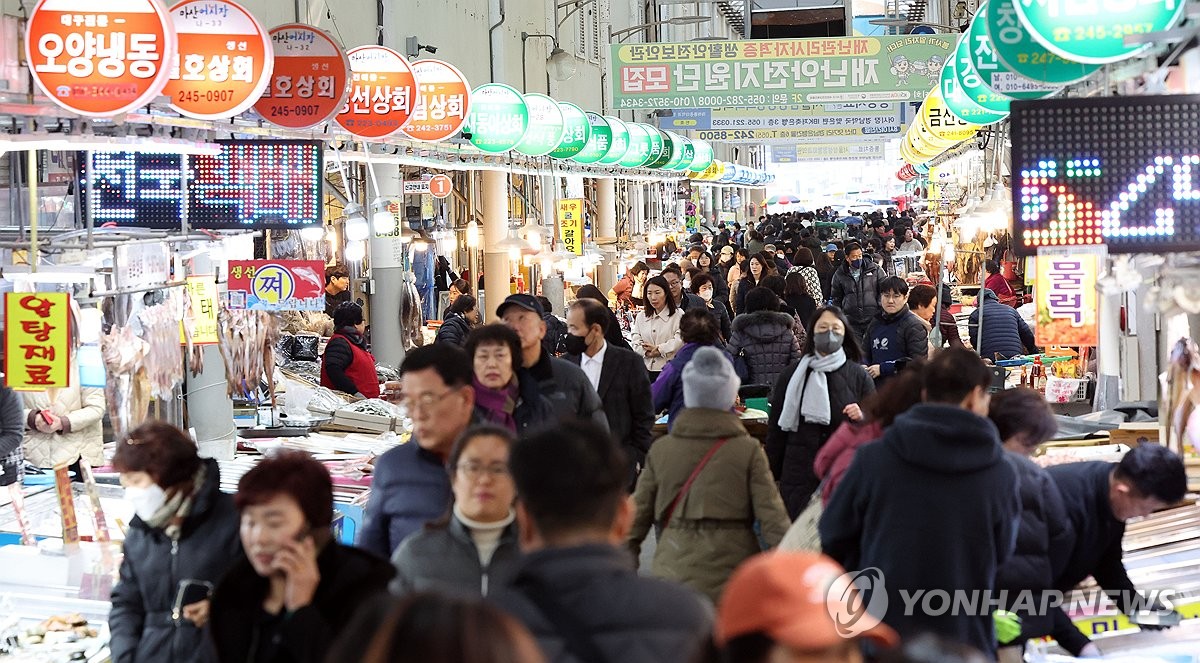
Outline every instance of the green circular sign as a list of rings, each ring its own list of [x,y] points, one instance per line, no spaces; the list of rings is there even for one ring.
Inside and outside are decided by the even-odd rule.
[[[629,146],[629,131],[626,123],[616,117],[608,116],[604,116],[612,132],[611,143],[610,150],[597,162],[606,165],[611,165],[618,164],[623,158]]]
[[[685,137],[670,131],[666,132],[669,143],[669,149],[670,159],[661,167],[666,170],[676,170],[683,159],[683,147],[685,143]]]
[[[607,120],[598,114],[591,112],[586,113],[590,128],[590,136],[583,150],[572,158],[576,162],[588,164],[596,163],[607,154],[611,146],[613,132]]]
[[[535,93],[524,94],[524,99],[529,110],[529,127],[523,139],[514,148],[517,152],[530,156],[543,156],[553,151],[562,140],[565,128],[563,114],[557,102],[546,95]]]
[[[965,122],[980,125],[987,125],[999,122],[1007,117],[1007,112],[996,112],[985,108],[975,102],[961,84],[958,72],[961,51],[956,49],[951,58],[947,60],[941,72],[940,85],[943,100],[946,106],[954,116]]]
[[[651,139],[651,156],[644,166],[648,168],[661,168],[670,160],[671,156],[670,150],[671,146],[669,137],[662,131],[654,127],[650,127]]]
[[[694,153],[694,157],[690,164],[687,166],[687,170],[695,172],[701,172],[707,169],[714,161],[715,155],[711,146],[708,142],[701,140],[693,140]]]
[[[591,129],[586,113],[576,105],[564,102],[559,102],[564,118],[565,131],[561,142],[549,155],[554,158],[565,159],[573,157],[583,151],[591,135]]]
[[[983,80],[984,85],[995,93],[1011,99],[1036,99],[1045,97],[1059,90],[1061,86],[1034,81],[1009,70],[998,58],[992,41],[987,30],[987,10],[992,2],[986,2],[978,11],[967,33],[967,49],[971,66]]]
[[[667,166],[668,169],[677,172],[686,171],[695,158],[696,150],[693,140],[684,136],[678,136],[672,133],[672,137],[677,136],[680,141],[680,152],[677,160]]]
[[[491,83],[482,85],[471,93],[470,111],[464,127],[464,133],[470,133],[470,143],[482,151],[492,153],[502,153],[512,149],[522,140],[529,126],[529,111],[524,98],[518,91],[508,85]]]
[[[650,127],[640,123],[628,123],[629,141],[629,147],[619,163],[622,167],[631,168],[639,168],[649,160],[651,151],[651,138]]]
[[[953,54],[959,86],[972,102],[986,110],[997,113],[1008,113],[1012,98],[995,92],[985,84],[983,78],[973,66],[972,62],[969,33],[962,38]]]
[[[1020,20],[1038,42],[1051,52],[1073,61],[1092,64],[1103,64],[1123,60],[1142,52],[1154,45],[1149,43],[1126,46],[1124,42],[1128,36],[1165,31],[1177,24],[1182,17],[1185,4],[1183,0],[1146,1],[1124,0],[1107,0],[1087,2],[1070,0],[1018,0],[1014,5]]]
[[[1101,65],[1079,63],[1062,57],[1045,49],[1032,35],[1018,17],[1013,0],[991,0],[977,14],[978,19],[983,21],[998,60],[1013,73],[1034,81],[1062,85],[1078,82],[1098,70]]]

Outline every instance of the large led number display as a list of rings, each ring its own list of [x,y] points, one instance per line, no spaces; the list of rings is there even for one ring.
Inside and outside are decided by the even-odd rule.
[[[321,223],[323,153],[319,141],[243,141],[216,141],[224,147],[219,155],[183,157],[179,155],[92,152],[89,167],[80,172],[82,207],[90,213],[96,226],[107,223],[156,229],[180,229],[185,210],[189,227],[204,229],[293,229]],[[186,173],[186,197],[183,188]]]
[[[321,223],[323,153],[320,141],[247,140],[243,141],[216,141],[224,147],[218,156],[192,156],[188,183],[188,222],[191,227],[213,229],[267,228],[296,228]]]
[[[1104,244],[1110,253],[1131,253],[1200,250],[1200,95],[1018,101],[1012,103],[1012,152],[1014,233],[1018,249],[1029,255],[1039,248]]]

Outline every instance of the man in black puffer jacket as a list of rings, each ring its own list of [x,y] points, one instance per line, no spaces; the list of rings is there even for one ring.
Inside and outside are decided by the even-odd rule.
[[[980,356],[988,360],[1005,359],[1018,355],[1038,352],[1033,333],[1017,311],[1011,307],[1000,303],[998,297],[992,290],[984,289],[982,310],[983,322],[981,335],[979,317],[981,313],[979,308],[971,313],[969,320],[969,334],[974,347],[980,351]]]
[[[898,277],[891,276],[883,279],[879,287],[882,308],[868,328],[864,351],[864,359],[868,372],[876,381],[877,388],[888,378],[900,371],[912,360],[928,358],[928,333],[922,321],[913,314],[906,303],[909,289],[904,280]]]
[[[906,639],[927,631],[976,647],[995,661],[997,645],[991,605],[983,604],[979,610],[950,611],[954,597],[992,596],[997,569],[1006,562],[1014,549],[1020,513],[1016,472],[1006,460],[995,426],[986,419],[992,372],[969,350],[951,349],[938,353],[926,368],[926,401],[896,418],[881,440],[861,447],[822,515],[819,528],[823,551],[851,572],[874,568],[882,572],[888,596],[886,615],[876,615]],[[941,614],[931,613],[924,594],[945,592],[950,600]]]
[[[880,309],[879,296],[879,283],[883,276],[877,265],[872,261],[864,259],[862,247],[858,244],[852,242],[845,247],[846,262],[834,272],[831,285],[831,302],[843,310],[861,344],[865,341],[868,327]]]

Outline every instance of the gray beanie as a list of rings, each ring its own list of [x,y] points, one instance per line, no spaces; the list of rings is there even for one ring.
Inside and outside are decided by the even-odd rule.
[[[730,361],[720,349],[706,346],[697,350],[683,370],[682,375],[685,408],[705,408],[721,410],[728,410],[734,406],[741,383]]]

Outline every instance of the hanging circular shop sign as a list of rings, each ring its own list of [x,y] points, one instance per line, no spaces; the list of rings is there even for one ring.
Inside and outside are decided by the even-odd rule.
[[[526,101],[518,91],[508,85],[489,83],[476,88],[471,94],[471,108],[463,131],[470,134],[470,142],[481,151],[492,153],[502,153],[512,149],[521,142],[530,124],[530,117]]]
[[[565,130],[565,122],[562,108],[557,102],[548,96],[538,93],[529,93],[523,95],[528,111],[529,120],[528,129],[519,143],[514,147],[515,151],[528,156],[543,156],[551,153],[562,141]]]
[[[1045,97],[1061,89],[1061,85],[1049,84],[1029,79],[1010,70],[998,59],[993,43],[987,31],[988,7],[992,2],[987,2],[980,8],[971,24],[966,37],[967,47],[971,65],[983,80],[984,85],[996,93],[1012,99],[1036,99]]]
[[[590,138],[591,131],[589,122],[586,113],[576,105],[564,102],[559,102],[564,120],[564,133],[561,141],[549,155],[554,158],[565,159],[573,157],[582,151]]]
[[[936,88],[928,93],[921,107],[916,125],[926,130],[936,138],[955,144],[971,137],[980,129],[979,125],[963,121],[949,111],[938,89]]]
[[[991,0],[976,15],[982,17],[986,30],[999,61],[1012,72],[1031,80],[1060,85],[1064,85],[1080,81],[1098,70],[1101,65],[1076,62],[1049,51],[1041,45],[1021,22],[1014,6],[1014,0]]]
[[[644,167],[657,169],[665,165],[670,158],[670,141],[668,136],[663,132],[655,127],[650,126],[651,150],[650,155]]]
[[[185,0],[171,8],[170,13],[178,40],[178,51],[171,67],[170,78],[162,92],[169,97],[171,108],[182,115],[198,119],[224,119],[245,111],[256,103],[270,82],[275,53],[268,33],[249,11],[229,0]]]
[[[1020,0],[1013,3],[1020,19],[1039,43],[1052,52],[1073,61],[1092,64],[1104,64],[1129,58],[1151,47],[1153,43],[1125,45],[1125,37],[1164,31],[1176,25],[1182,17],[1185,4],[1184,0],[1171,0],[1140,2],[1128,0],[1094,0],[1087,2],[1068,0]]]
[[[175,33],[167,9],[160,0],[127,0],[111,10],[98,0],[40,0],[29,16],[25,34],[25,53],[31,75],[38,89],[63,109],[89,117],[112,117],[145,105],[160,94],[170,75],[170,63],[176,51]]]
[[[618,118],[610,116],[604,116],[612,132],[611,146],[607,153],[598,162],[599,164],[608,165],[618,164],[623,158],[629,147],[630,132],[626,123]]]
[[[984,109],[996,113],[1008,113],[1012,98],[997,93],[985,84],[983,78],[974,67],[971,61],[970,44],[969,38],[965,35],[952,55],[955,61],[957,78],[960,88],[972,102]]]
[[[650,127],[640,123],[628,123],[629,139],[629,147],[619,163],[622,167],[631,168],[638,168],[648,161],[650,155],[651,145]]]
[[[470,88],[465,76],[453,65],[439,60],[427,59],[410,63],[417,86],[416,102],[410,120],[400,129],[402,133],[415,140],[423,142],[440,142],[455,136],[463,126],[470,108]]]
[[[411,117],[417,93],[416,81],[409,63],[397,52],[384,46],[368,45],[353,48],[346,54],[350,63],[352,87],[348,101],[336,118],[337,123],[355,136],[368,139],[385,137],[399,131]]]
[[[278,126],[295,129],[309,128],[325,122],[342,109],[349,93],[349,62],[339,44],[324,31],[304,24],[287,24],[273,28],[269,33],[274,55],[274,65],[270,82],[253,108],[266,120]]]
[[[1008,113],[988,110],[973,101],[964,90],[960,83],[958,73],[959,54],[957,50],[946,62],[942,70],[939,89],[943,100],[948,110],[961,120],[965,122],[982,126],[996,123],[1006,118]]]
[[[675,171],[683,160],[683,148],[685,144],[685,138],[675,132],[667,131],[665,133],[668,138],[670,159],[662,166],[663,169]]]
[[[686,171],[694,160],[696,155],[696,148],[693,140],[685,136],[679,136],[676,134],[671,134],[675,137],[682,141],[680,148],[680,154],[678,160],[672,164],[668,164],[667,169],[677,172]]]
[[[571,158],[576,162],[590,164],[600,161],[608,152],[612,144],[613,131],[606,119],[597,113],[587,112],[586,116],[590,127],[590,136],[583,150]]]
[[[694,140],[693,143],[695,155],[693,161],[686,167],[690,171],[705,171],[714,161],[714,153],[712,147],[708,142],[701,140]]]

